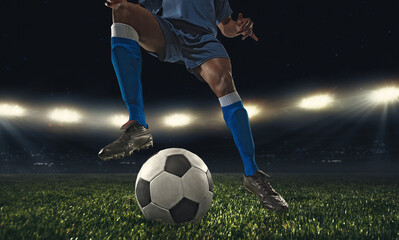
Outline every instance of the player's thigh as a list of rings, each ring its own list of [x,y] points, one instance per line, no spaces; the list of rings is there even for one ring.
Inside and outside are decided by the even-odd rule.
[[[228,58],[212,58],[204,63],[200,66],[193,70],[202,77],[208,84],[217,96],[220,97],[232,92],[236,91],[236,90],[232,76],[232,69],[230,61]]]
[[[139,36],[139,42],[142,47],[147,51],[154,52],[158,54],[163,55],[165,50],[165,42],[162,31],[158,23],[153,14],[138,4],[128,3],[130,2],[126,2],[115,5],[113,9],[113,22],[125,23],[133,27],[137,32]]]

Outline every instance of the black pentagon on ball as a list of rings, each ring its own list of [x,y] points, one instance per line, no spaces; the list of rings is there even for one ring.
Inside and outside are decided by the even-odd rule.
[[[171,155],[167,157],[165,165],[165,171],[175,175],[179,177],[181,177],[191,168],[191,164],[183,154],[174,154],[176,155]]]
[[[169,210],[173,220],[177,223],[181,223],[186,222],[193,220],[196,215],[198,210],[199,205],[200,204],[186,198],[183,198],[182,200]]]
[[[213,179],[212,179],[210,171],[208,170],[206,173],[208,181],[209,187],[209,191],[213,192]]]
[[[136,195],[139,203],[141,207],[145,207],[147,205],[151,202],[150,189],[150,182],[147,181],[140,178],[137,184],[136,191]]]

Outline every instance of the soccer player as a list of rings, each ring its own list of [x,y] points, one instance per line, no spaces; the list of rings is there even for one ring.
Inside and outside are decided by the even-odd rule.
[[[219,99],[224,119],[233,136],[244,165],[244,185],[247,190],[257,195],[261,203],[266,209],[274,211],[288,210],[288,204],[270,185],[267,180],[267,176],[263,171],[259,170],[255,161],[255,149],[247,112],[235,87],[232,76],[232,69],[229,57],[225,49],[216,37],[218,27],[223,35],[231,38],[239,36],[243,40],[249,37],[259,41],[253,31],[253,21],[249,18],[244,18],[241,12],[236,21],[231,18],[232,11],[227,0],[140,0],[139,4],[131,3],[126,0],[107,0],[106,6],[112,9],[113,23],[111,27],[111,58],[120,88],[122,97],[129,111],[129,121],[121,127],[122,133],[120,138],[101,149],[98,155],[101,160],[109,160],[129,156],[135,151],[149,148],[153,146],[153,138],[145,120],[141,81],[142,58],[140,51],[140,47],[165,62],[183,62],[188,70],[202,81],[206,82]],[[162,7],[162,14],[158,13]]]

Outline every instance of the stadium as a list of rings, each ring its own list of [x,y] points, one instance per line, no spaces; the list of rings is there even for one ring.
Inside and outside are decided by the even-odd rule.
[[[219,33],[217,37],[226,49],[231,60],[232,76],[247,111],[255,145],[255,156],[258,167],[271,176],[270,182],[289,204],[289,212],[271,212],[262,207],[256,197],[248,193],[243,185],[243,164],[231,133],[226,125],[218,99],[206,83],[200,81],[182,65],[162,62],[142,50],[142,84],[146,119],[154,138],[154,147],[114,161],[101,161],[97,155],[100,149],[120,136],[120,128],[129,118],[111,62],[111,11],[101,2],[64,3],[44,0],[39,2],[8,2],[3,5],[0,17],[4,24],[1,35],[0,88],[0,239],[399,239],[399,195],[399,56],[398,5],[395,1],[307,2],[250,2],[229,0],[234,20],[240,12],[254,20],[253,30],[259,40],[235,38],[229,39]],[[209,210],[197,223],[169,224],[150,221],[142,214],[135,195],[135,182],[142,165],[158,152],[169,148],[184,148],[196,154],[207,164],[213,180],[213,197]]]

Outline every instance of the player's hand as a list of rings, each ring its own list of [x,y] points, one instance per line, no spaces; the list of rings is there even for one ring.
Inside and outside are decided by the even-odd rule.
[[[106,0],[105,5],[110,8],[113,8],[116,4],[120,3],[127,2],[127,0]]]
[[[253,38],[256,42],[257,41],[259,40],[253,32],[253,28],[254,22],[249,18],[243,18],[243,14],[239,12],[238,17],[238,18],[236,22],[237,24],[236,23],[237,34],[241,34],[242,35],[241,39],[243,40],[249,37]]]

